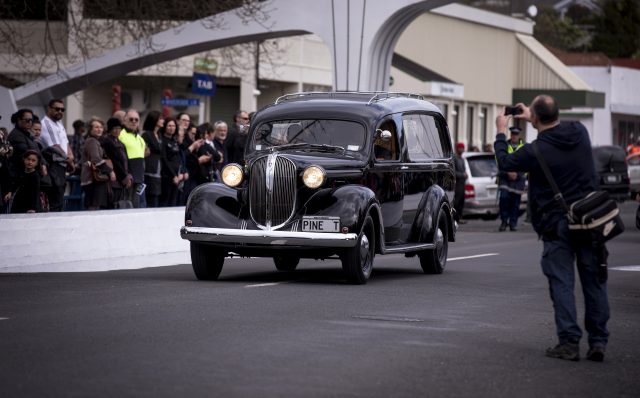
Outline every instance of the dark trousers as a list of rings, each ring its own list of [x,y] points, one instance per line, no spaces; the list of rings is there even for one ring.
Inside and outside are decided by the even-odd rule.
[[[161,181],[161,185],[160,206],[165,207],[177,206],[178,192],[177,185],[173,183],[173,178],[169,177],[162,177]]]
[[[560,343],[579,341],[582,336],[582,331],[578,325],[574,293],[575,279],[574,262],[576,262],[585,302],[585,328],[588,334],[589,346],[606,346],[609,334],[606,324],[609,318],[609,308],[607,292],[606,278],[602,278],[600,262],[606,262],[606,247],[594,245],[589,237],[588,232],[578,232],[586,236],[570,236],[567,221],[563,218],[557,225],[557,237],[552,240],[544,240],[541,264],[543,272],[548,279],[550,295],[553,303],[557,334]]]
[[[454,194],[454,208],[456,212],[456,218],[455,216],[456,221],[460,220],[462,217],[464,207],[465,199],[464,185],[461,186],[463,187],[456,186]]]
[[[508,224],[511,228],[516,228],[519,214],[519,210],[521,199],[521,194],[516,193],[503,189],[500,190],[499,205],[500,217],[502,222]]]

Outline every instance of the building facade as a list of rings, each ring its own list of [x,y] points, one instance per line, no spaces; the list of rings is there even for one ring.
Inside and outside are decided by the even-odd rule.
[[[482,146],[493,141],[495,116],[503,107],[520,101],[529,102],[537,93],[548,92],[559,98],[564,109],[580,109],[580,120],[593,127],[593,114],[604,105],[604,94],[594,92],[594,88],[533,38],[533,22],[456,4],[450,4],[425,13],[412,22],[398,39],[393,59],[390,80],[390,90],[421,94],[438,105],[446,115],[454,140],[466,143],[468,148]],[[106,119],[112,112],[115,86],[121,90],[120,106],[137,108],[143,117],[150,109],[162,109],[162,100],[168,91],[173,98],[198,99],[199,105],[169,108],[170,113],[188,112],[195,121],[229,120],[236,109],[254,111],[270,103],[283,94],[302,91],[329,91],[332,86],[332,65],[331,53],[324,42],[312,34],[270,40],[270,53],[257,52],[257,42],[238,46],[232,51],[214,50],[146,68],[89,88],[68,97],[65,121],[70,132],[72,121],[98,116]],[[230,64],[225,57],[229,52],[243,58],[236,68],[220,68],[217,72],[216,90],[214,96],[199,96],[192,93],[191,78],[195,58],[216,59],[220,65]],[[16,71],[0,65],[0,73],[10,75]],[[562,117],[575,118],[578,112],[570,112]],[[529,130],[526,137],[529,141],[536,136]],[[607,141],[594,137],[594,142]]]

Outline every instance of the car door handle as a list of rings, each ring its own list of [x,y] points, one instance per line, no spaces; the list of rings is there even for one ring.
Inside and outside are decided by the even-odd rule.
[[[401,166],[400,169],[402,170],[406,170],[410,168],[407,166]]]

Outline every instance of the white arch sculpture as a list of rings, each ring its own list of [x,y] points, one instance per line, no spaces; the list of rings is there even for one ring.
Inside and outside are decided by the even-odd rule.
[[[64,97],[91,86],[148,66],[200,52],[246,42],[310,33],[317,35],[329,46],[333,61],[333,86],[334,90],[375,91],[388,89],[388,79],[394,47],[402,31],[421,13],[455,1],[449,0],[273,0],[268,4],[269,26],[253,21],[246,24],[234,9],[219,15],[225,25],[224,29],[210,30],[200,20],[187,23],[178,28],[165,31],[153,36],[154,49],[144,52],[134,43],[109,51],[99,56],[11,90],[0,86],[0,107],[16,110],[16,104],[43,105],[50,99]]]

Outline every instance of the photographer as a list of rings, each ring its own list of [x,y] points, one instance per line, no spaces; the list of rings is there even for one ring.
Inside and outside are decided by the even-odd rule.
[[[538,161],[531,145],[527,144],[514,153],[508,154],[506,136],[507,126],[511,116],[499,115],[496,119],[497,136],[494,147],[500,171],[529,172],[529,199],[531,206],[533,227],[543,241],[543,251],[541,261],[543,273],[547,276],[555,313],[555,320],[559,344],[546,350],[546,355],[550,357],[576,361],[580,358],[579,347],[582,331],[577,322],[575,298],[573,293],[575,284],[574,263],[577,258],[577,267],[585,299],[585,327],[588,334],[589,349],[586,358],[595,361],[603,361],[609,333],[606,327],[609,315],[606,280],[599,272],[602,256],[606,261],[606,248],[602,245],[593,245],[588,232],[570,233],[564,211],[554,199],[554,193]],[[515,118],[529,121],[538,132],[537,146],[566,200],[569,204],[596,190],[597,183],[589,136],[585,127],[580,122],[560,123],[558,106],[552,96],[540,95],[534,99],[530,107],[520,104],[504,113],[512,113]]]

